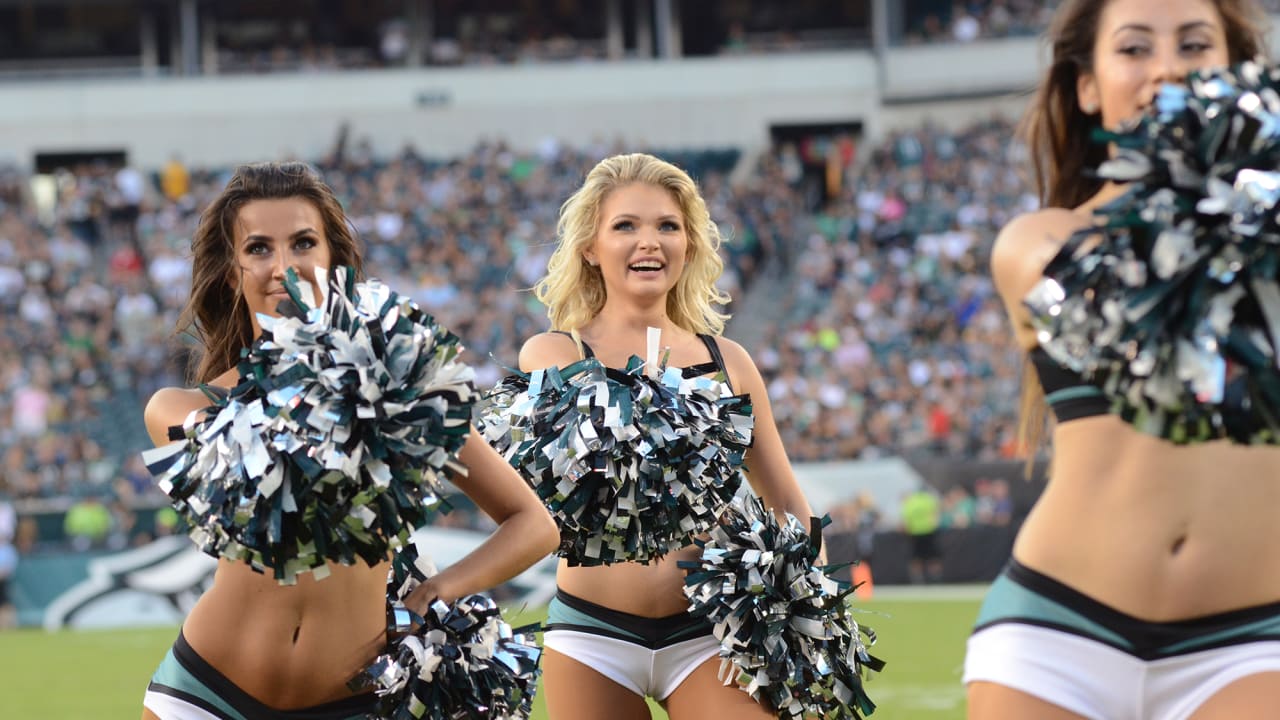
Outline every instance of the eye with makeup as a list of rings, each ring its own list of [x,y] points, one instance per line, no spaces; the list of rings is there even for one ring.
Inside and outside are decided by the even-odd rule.
[[[248,255],[264,255],[271,251],[267,243],[260,241],[255,241],[245,246],[244,253]]]
[[[308,234],[296,237],[292,241],[291,249],[295,252],[303,252],[316,248],[319,243],[317,238],[312,235]],[[256,240],[246,245],[244,251],[246,255],[264,255],[269,254],[272,250],[271,244],[263,240]]]
[[[1180,47],[1180,52],[1185,55],[1193,56],[1204,54],[1214,48],[1213,42],[1197,39],[1183,41]]]
[[[627,232],[635,229],[635,223],[630,220],[621,220],[613,224],[611,229],[617,232]],[[679,232],[681,228],[678,222],[666,220],[659,223],[659,229],[664,232]]]

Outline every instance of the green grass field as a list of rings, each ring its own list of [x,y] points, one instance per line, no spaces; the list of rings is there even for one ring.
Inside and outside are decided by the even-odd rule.
[[[0,634],[0,719],[97,720],[139,717],[142,694],[148,678],[176,635],[176,628],[150,628],[144,629],[47,633],[34,629]],[[868,684],[869,694],[879,706],[873,720],[961,720],[964,716],[964,692],[960,682],[965,640],[978,608],[979,590],[897,593],[885,589],[876,600],[858,604],[872,614],[860,615],[858,621],[875,629],[881,638],[872,652],[888,662],[887,669]],[[534,720],[544,720],[548,717],[540,701],[535,707]],[[655,705],[654,718],[667,718]],[[524,618],[538,619],[536,614],[524,614]]]

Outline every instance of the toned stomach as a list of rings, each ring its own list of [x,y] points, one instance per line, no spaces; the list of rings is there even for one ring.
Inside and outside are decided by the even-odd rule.
[[[687,611],[689,604],[683,593],[684,571],[677,566],[678,560],[694,560],[701,554],[697,547],[689,546],[665,556],[659,561],[650,564],[628,563],[594,567],[571,567],[562,559],[557,571],[557,586],[568,593],[614,610],[650,618],[673,615]]]
[[[1020,562],[1122,612],[1150,621],[1172,621],[1280,601],[1280,524],[1275,519],[1280,507],[1280,449],[1235,446],[1222,442],[1190,446],[1176,446],[1139,433],[1112,416],[1074,420],[1058,427],[1053,435],[1054,457],[1050,482],[1021,529],[1013,553]]]
[[[214,585],[200,599],[184,623],[183,634],[195,651],[245,692],[276,710],[296,709],[350,697],[346,682],[362,670],[385,643],[385,586],[388,565],[350,567],[330,565],[331,576],[317,582],[309,573],[300,575],[295,586],[280,586],[268,575],[257,574],[243,564],[222,561],[216,571]]]

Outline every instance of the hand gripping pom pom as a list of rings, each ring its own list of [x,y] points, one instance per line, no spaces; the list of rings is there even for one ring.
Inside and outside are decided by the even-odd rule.
[[[856,587],[828,576],[846,566],[814,566],[820,552],[822,522],[815,518],[811,534],[789,513],[785,526],[752,495],[731,504],[703,546],[700,560],[679,562],[687,570],[684,592],[690,601],[690,613],[711,620],[715,636],[721,641],[722,676],[774,710],[784,720],[804,718],[860,718],[876,709],[863,688],[863,670],[880,671],[885,663],[867,653],[866,644],[875,644],[876,634],[854,621],[846,600]]]
[[[482,594],[469,595],[449,604],[435,600],[423,619],[405,608],[402,601],[421,583],[436,572],[429,561],[418,556],[417,547],[410,542],[396,557],[388,578],[388,645],[369,667],[347,685],[354,692],[374,691],[379,699],[373,717],[389,720],[515,720],[529,717],[537,682],[541,650],[536,643],[537,625],[513,629],[501,618],[500,610],[492,599]]]
[[[744,454],[751,441],[752,422],[749,396],[733,396],[725,383],[705,377],[685,377],[679,369],[669,367],[655,379],[648,376],[639,357],[633,357],[625,370],[607,369],[594,359],[581,360],[562,370],[555,367],[506,377],[484,401],[477,424],[487,440],[523,475],[556,519],[561,531],[560,553],[572,565],[598,565],[626,561],[648,563],[689,544],[694,536],[708,530],[739,488]]]
[[[1280,341],[1280,223],[1280,70],[1247,61],[1232,69],[1192,74],[1188,86],[1164,86],[1151,110],[1127,130],[1101,136],[1118,147],[1117,155],[1098,169],[1100,177],[1131,184],[1124,195],[1096,211],[1101,224],[1073,235],[1045,271],[1045,277],[1026,298],[1042,347],[1061,364],[1087,376],[1112,398],[1112,411],[1142,431],[1180,444],[1226,438],[1245,445],[1280,443],[1280,376],[1276,344]]]
[[[338,267],[331,275],[316,269],[323,296],[320,307],[310,309],[311,287],[290,271],[285,284],[291,299],[280,304],[281,317],[258,316],[263,333],[241,356],[238,385],[224,396],[216,396],[201,420],[193,412],[184,425],[185,440],[143,453],[144,460],[191,529],[191,538],[207,554],[246,562],[259,571],[270,568],[279,582],[290,585],[302,571],[325,575],[326,562],[378,564],[443,504],[439,482],[445,470],[464,471],[454,460],[469,431],[474,398],[471,369],[457,360],[459,341],[410,301],[376,281],[356,283],[354,269]]]

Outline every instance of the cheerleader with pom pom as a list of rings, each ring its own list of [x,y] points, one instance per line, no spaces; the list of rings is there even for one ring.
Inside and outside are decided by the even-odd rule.
[[[1266,69],[1245,63],[1262,52],[1260,9],[1250,0],[1068,0],[1059,6],[1049,32],[1052,61],[1023,125],[1044,209],[1016,218],[1001,231],[992,253],[992,274],[1029,361],[1023,400],[1023,448],[1035,452],[1046,404],[1054,419],[1049,484],[1019,532],[1010,564],[989,592],[968,645],[965,670],[970,718],[1236,718],[1269,716],[1280,703],[1280,528],[1272,519],[1280,502],[1280,451],[1275,448],[1279,292],[1275,292],[1275,170],[1279,152],[1277,84]]]
[[[772,417],[763,379],[745,349],[720,335],[726,318],[713,307],[729,299],[714,286],[722,268],[719,233],[692,179],[681,169],[646,154],[629,154],[603,159],[561,209],[558,246],[536,291],[550,316],[552,331],[528,339],[518,358],[524,379],[506,390],[526,404],[515,438],[501,416],[486,425],[487,437],[506,436],[507,449],[562,523],[562,560],[557,574],[558,592],[549,610],[543,664],[549,715],[559,720],[649,718],[645,696],[658,700],[674,720],[717,717],[769,718],[773,712],[718,676],[720,647],[709,622],[688,612],[680,563],[700,556],[693,537],[709,530],[734,493],[743,449],[749,444],[750,483],[770,507],[808,519],[811,511],[795,480]]]
[[[194,332],[203,351],[195,376],[198,389],[166,388],[155,393],[145,409],[146,426],[157,448],[149,458],[204,550],[221,557],[212,585],[191,610],[172,649],[152,679],[144,700],[143,718],[241,720],[258,717],[365,718],[381,701],[365,684],[358,693],[349,687],[384,650],[389,626],[385,591],[392,554],[436,501],[433,479],[460,463],[454,483],[499,525],[481,547],[447,569],[417,583],[400,600],[417,616],[513,577],[555,547],[556,525],[519,476],[470,427],[470,387],[466,369],[455,361],[457,340],[378,283],[356,283],[363,263],[356,239],[337,199],[312,168],[296,162],[239,166],[221,194],[206,208],[192,243],[192,292],[179,327]],[[413,378],[410,392],[396,383]]]

